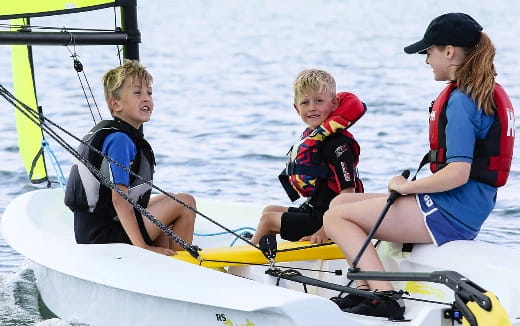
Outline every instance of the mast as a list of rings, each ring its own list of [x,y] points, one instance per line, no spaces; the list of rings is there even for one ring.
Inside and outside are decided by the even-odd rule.
[[[139,44],[141,41],[141,37],[139,29],[138,30],[136,0],[130,0],[125,6],[121,6],[121,22],[123,30],[126,31],[128,37],[126,45],[123,50],[123,56],[128,59],[135,60],[139,60]]]

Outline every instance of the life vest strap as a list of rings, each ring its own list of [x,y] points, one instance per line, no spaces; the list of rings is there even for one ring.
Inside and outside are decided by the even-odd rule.
[[[439,150],[430,150],[428,154],[429,155],[428,160],[429,163],[436,163],[441,162],[440,154]]]
[[[308,175],[317,177],[322,178],[327,178],[329,175],[329,171],[327,167],[321,166],[316,166],[297,164],[293,162],[288,162],[290,163],[287,163],[286,171],[288,175],[296,175],[294,174],[303,175]]]
[[[282,186],[286,192],[290,200],[293,202],[300,198],[300,194],[295,190],[289,180],[289,176],[287,173],[286,169],[283,169],[278,178]]]

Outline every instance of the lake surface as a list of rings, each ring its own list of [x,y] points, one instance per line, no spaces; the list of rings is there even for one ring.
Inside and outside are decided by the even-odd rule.
[[[424,55],[404,55],[403,47],[419,39],[431,19],[445,12],[460,11],[470,14],[482,24],[497,48],[496,61],[497,79],[507,90],[515,107],[520,109],[520,45],[518,41],[520,2],[514,0],[489,2],[459,1],[324,1],[174,1],[140,1],[138,8],[139,26],[142,34],[141,61],[153,74],[155,109],[151,121],[145,125],[145,134],[155,150],[158,165],[155,182],[161,188],[176,192],[189,192],[197,196],[261,204],[290,204],[276,178],[285,161],[285,154],[304,127],[292,107],[292,80],[304,68],[316,67],[327,70],[335,76],[339,91],[353,92],[368,105],[368,113],[351,128],[362,147],[360,173],[368,192],[385,192],[387,180],[404,169],[415,169],[427,148],[427,107],[444,85],[434,81],[430,67],[424,64]],[[80,137],[94,124],[70,57],[75,50],[79,56],[103,117],[110,118],[104,102],[100,80],[104,72],[119,64],[115,47],[52,47],[40,46],[33,49],[40,104],[48,118]],[[34,277],[24,258],[10,248],[0,236],[0,325],[73,325],[40,311]],[[520,163],[517,158],[513,163],[509,184],[500,189],[496,208],[483,227],[479,239],[512,247],[520,247]],[[0,168],[0,214],[14,197],[36,188],[28,182],[18,154],[13,108],[6,101],[0,100],[0,109],[4,117],[0,122],[0,154],[3,162]],[[61,27],[114,28],[113,9],[100,12],[34,19],[32,25]],[[9,46],[0,45],[0,84],[12,90]],[[50,142],[66,174],[71,164],[71,156]]]

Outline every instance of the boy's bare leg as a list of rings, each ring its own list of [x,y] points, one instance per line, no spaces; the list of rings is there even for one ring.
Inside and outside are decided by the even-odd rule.
[[[193,238],[195,216],[195,212],[163,194],[152,197],[150,201],[148,208],[151,214],[161,221],[164,225],[168,227],[182,239],[191,245]],[[145,219],[145,226],[150,237],[157,245],[175,250],[184,250],[175,241],[165,234],[149,220]],[[196,208],[196,203],[194,197],[188,194],[180,193],[182,194],[171,194],[176,198],[191,207]]]
[[[276,206],[272,205],[264,208],[263,212],[256,230],[251,240],[253,244],[257,245],[262,237],[267,234],[276,234],[280,232],[281,224],[281,218],[282,214],[288,210],[287,207],[281,206]]]

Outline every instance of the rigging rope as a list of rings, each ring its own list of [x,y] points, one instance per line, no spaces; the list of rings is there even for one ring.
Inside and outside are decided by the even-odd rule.
[[[127,168],[100,151],[88,144],[41,114],[37,114],[31,110],[27,105],[20,101],[15,97],[0,84],[0,94],[18,110],[22,112],[29,120],[38,125],[50,136],[77,159],[87,166],[92,173],[97,177],[99,177],[104,185],[116,191],[147,217],[165,233],[184,247],[181,242],[184,242],[188,247],[189,245],[171,230],[165,226],[148,212],[125,194],[114,184],[103,175],[84,158],[60,136],[44,122],[47,122],[75,140],[89,147],[90,149],[131,174],[131,175],[141,179],[158,191],[211,222],[223,229],[228,233],[234,235],[236,239],[240,239],[252,246],[260,250],[259,246],[253,244],[241,234],[235,232],[242,229],[232,230],[194,208],[167,192]],[[282,252],[287,251],[299,250],[297,248],[279,250]],[[317,247],[323,245],[311,245],[300,248],[308,248]]]
[[[3,97],[32,122],[39,126],[46,133],[72,155],[87,167],[91,173],[95,175],[102,184],[115,191],[141,213],[154,223],[157,227],[180,245],[185,250],[191,254],[195,258],[199,260],[201,259],[198,253],[199,248],[189,244],[174,232],[163,224],[147,210],[130,197],[112,182],[109,178],[104,175],[87,160],[82,156],[69,144],[44,122],[48,122],[57,127],[68,135],[85,144],[84,142],[57,125],[42,114],[37,114],[26,105],[15,97],[0,84],[0,95]],[[113,162],[118,163],[106,156],[105,157]],[[96,152],[100,153],[97,149]],[[93,147],[88,148],[93,149]]]
[[[66,180],[64,176],[63,172],[59,163],[47,140],[43,139],[45,140],[42,140],[42,146],[44,150],[45,151],[50,155],[52,164],[57,176],[58,181],[63,189],[65,189],[66,184]]]
[[[85,142],[51,120],[46,117],[41,113],[39,114],[30,109],[27,105],[19,100],[0,83],[0,95],[4,98],[32,122],[41,127],[43,131],[53,139],[74,157],[83,164],[106,186],[115,191],[152,222],[190,254],[199,261],[231,263],[247,265],[275,266],[283,268],[288,268],[311,271],[315,271],[338,274],[338,271],[315,270],[311,269],[279,266],[277,265],[255,264],[244,262],[237,262],[218,260],[208,260],[201,258],[198,252],[200,248],[189,244],[181,238],[172,230],[168,228],[144,208],[131,198],[105,176],[81,155],[69,144],[52,129],[49,124],[75,140],[83,144],[93,151],[102,156],[108,160],[146,183],[166,196],[192,211],[236,237],[235,241],[240,239],[259,250],[262,249],[258,246],[253,244],[243,234],[235,233],[245,228],[232,230],[187,204],[173,195],[165,191],[127,168],[100,151]],[[317,247],[331,245],[332,242],[321,244],[317,244],[300,247],[281,249],[277,252],[285,252]]]
[[[298,270],[312,272],[328,273],[333,274],[339,276],[344,274],[341,269],[336,270],[332,271],[328,270],[316,269],[301,267],[286,266],[274,264],[257,263],[247,262],[234,261],[222,260],[207,259],[203,259],[199,264],[200,266],[204,262],[210,262],[232,264],[240,265],[255,266],[263,266],[273,268],[281,268],[291,270]]]
[[[14,106],[22,112],[22,107],[32,114],[34,119],[30,118],[27,113],[24,113],[32,122],[38,125],[48,134],[53,138],[66,150],[83,163],[83,160],[79,159],[80,154],[53,131],[45,122],[47,122],[57,128],[62,132],[88,147],[88,148],[129,173],[143,181],[161,193],[216,225],[226,231],[221,233],[216,233],[213,235],[222,234],[231,234],[236,237],[230,245],[231,246],[239,239],[256,248],[262,251],[261,247],[254,244],[249,241],[248,232],[244,232],[240,234],[235,233],[241,229],[233,230],[228,228],[167,192],[156,186],[150,181],[143,178],[95,148],[84,142],[52,121],[48,119],[42,114],[38,115],[33,112],[23,103],[17,99],[2,86],[2,95]],[[30,28],[41,29],[55,29],[65,33],[69,33],[70,37],[69,44],[72,44],[72,50],[66,46],[73,60],[75,70],[89,108],[94,123],[96,123],[96,119],[84,85],[80,73],[82,72],[91,97],[96,108],[100,121],[102,117],[91,88],[76,50],[76,42],[71,30],[92,31],[113,31],[109,30],[94,29],[55,27],[28,25],[10,25],[0,24],[0,27],[5,26],[10,26],[8,28],[19,27],[25,30],[30,30]],[[297,250],[327,245],[331,243],[325,244],[283,249],[280,252]],[[169,235],[170,232],[164,230],[156,222],[148,216],[148,214],[142,214],[146,216],[153,222]],[[121,30],[117,25],[117,14],[114,19],[115,31]],[[119,59],[121,62],[120,48],[121,47],[117,46]],[[106,186],[115,190],[110,184],[102,183]],[[94,175],[99,176],[99,171],[95,173],[89,168]],[[130,203],[140,211],[140,209],[127,199]],[[59,181],[63,186],[63,178]],[[194,234],[200,236],[205,236],[200,234]],[[19,105],[14,104],[15,100]]]
[[[76,49],[75,39],[72,33],[71,33],[66,29],[64,27],[63,31],[68,32],[70,36],[70,40],[69,44],[72,44],[73,48],[73,51],[70,50],[69,46],[65,45],[70,54],[73,61],[74,71],[75,69],[81,87],[88,106],[93,120],[95,125],[97,123],[93,111],[91,104],[89,100],[89,97],[86,92],[80,73],[83,72],[83,77],[87,85],[90,94],[89,94],[96,108],[100,121],[102,120],[102,116],[96,101],[91,87],[85,72],[82,64],[79,59],[79,55],[77,54]]]
[[[52,129],[51,126],[56,128],[63,133],[86,146],[91,150],[102,156],[112,163],[128,172],[132,175],[142,180],[156,190],[190,210],[194,212],[237,238],[260,250],[262,249],[258,246],[253,244],[245,237],[241,234],[235,232],[242,229],[232,230],[191,206],[155,185],[150,181],[145,179],[105,154],[85,142],[65,129],[46,117],[42,113],[38,114],[33,111],[24,103],[19,100],[0,83],[0,95],[3,97],[32,122],[41,127],[43,131],[47,134],[72,155],[82,163],[106,186],[114,190],[129,202],[145,216],[149,219],[166,234],[180,245],[194,257],[200,261],[228,262],[224,261],[205,260],[198,255],[199,247],[190,245],[186,242],[170,229],[164,225],[145,209],[123,192],[112,182],[82,156],[69,144]],[[280,249],[279,252],[285,252],[329,245],[334,244],[330,242],[323,244],[318,244],[292,248]],[[234,262],[232,263],[242,264],[242,262]]]
[[[146,183],[161,193],[216,225],[225,230],[226,232],[235,236],[235,240],[240,239],[259,250],[259,247],[251,243],[248,239],[223,225],[177,198],[171,194],[154,185],[151,181],[145,180],[140,176],[131,171],[100,151],[87,144],[80,139],[45,117],[43,114],[38,115],[31,111],[29,107],[17,99],[0,84],[1,88],[1,95],[17,109],[23,113],[27,118],[40,127],[55,140],[66,150],[83,163],[78,152],[73,148],[45,123],[46,122],[57,128],[62,132],[88,147],[91,150],[105,158],[110,162],[118,166]],[[0,27],[17,28],[29,31],[32,29],[53,30],[69,33],[70,37],[70,42],[73,46],[74,51],[71,51],[67,45],[67,48],[74,62],[74,67],[76,71],[93,119],[96,122],[88,97],[79,72],[83,71],[83,66],[79,60],[75,48],[75,39],[70,31],[100,31],[107,32],[122,31],[118,26],[113,30],[97,29],[56,27],[29,25],[0,24]],[[83,73],[90,93],[98,112],[99,117],[102,118],[91,88],[85,73]],[[159,221],[154,221],[155,218],[149,218],[149,214],[144,214],[162,230],[169,235],[172,231],[164,226],[162,227],[158,226]],[[117,46],[118,52],[119,60],[121,63],[121,48]],[[127,199],[136,208],[141,211],[134,203]],[[117,26],[117,17],[113,23]],[[107,187],[114,189],[109,185],[104,183]],[[94,175],[99,176],[95,172],[91,170]],[[24,109],[29,112],[23,112]],[[29,115],[33,115],[32,119]],[[164,230],[163,227],[168,230]]]
[[[123,63],[122,56],[121,58],[121,53],[123,50],[123,48],[118,45],[116,45],[117,55],[119,61],[119,65],[122,65]],[[114,20],[114,30],[117,31],[121,31],[121,28],[117,26],[117,19],[118,15],[116,13],[116,7],[114,6],[113,8],[114,12],[114,16],[113,14]]]

